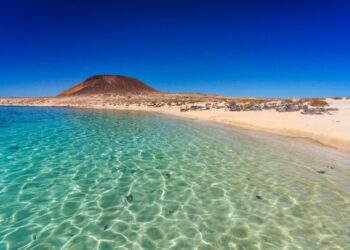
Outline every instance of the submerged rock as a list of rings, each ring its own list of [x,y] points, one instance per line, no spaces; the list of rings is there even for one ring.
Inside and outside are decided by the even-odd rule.
[[[138,169],[134,170],[136,169],[132,170],[131,169],[130,173],[133,174],[137,172],[138,171],[140,170]]]
[[[260,200],[264,199],[263,198],[262,196],[258,195],[256,195],[256,198]]]
[[[175,213],[175,211],[173,210],[168,210],[167,213],[169,215],[171,215]]]
[[[133,196],[134,195],[130,194],[126,196],[127,201],[130,203],[133,201]]]

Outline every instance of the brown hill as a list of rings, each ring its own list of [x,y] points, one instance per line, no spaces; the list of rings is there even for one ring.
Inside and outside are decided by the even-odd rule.
[[[124,76],[112,75],[97,75],[89,78],[80,84],[73,87],[65,91],[58,95],[58,97],[65,97],[77,95],[84,95],[107,94],[130,95],[150,94],[153,93],[157,93],[158,91],[148,86],[142,82],[136,79]]]

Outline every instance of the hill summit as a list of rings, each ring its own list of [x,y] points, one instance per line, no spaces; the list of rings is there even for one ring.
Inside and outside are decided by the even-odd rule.
[[[58,97],[66,97],[78,95],[86,95],[107,94],[130,95],[136,95],[156,93],[159,92],[140,81],[134,78],[124,76],[116,75],[97,75],[87,79],[83,82],[59,94]]]

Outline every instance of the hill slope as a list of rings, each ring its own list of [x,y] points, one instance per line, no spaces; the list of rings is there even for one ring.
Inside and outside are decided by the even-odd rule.
[[[157,93],[158,91],[148,86],[142,82],[136,79],[130,77],[113,75],[97,75],[87,79],[83,82],[59,94],[58,97],[67,97],[77,95],[84,95],[107,94],[130,95],[150,94],[153,93]]]

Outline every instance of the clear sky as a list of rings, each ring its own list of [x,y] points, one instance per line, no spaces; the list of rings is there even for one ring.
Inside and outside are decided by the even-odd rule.
[[[0,5],[0,96],[53,96],[95,74],[117,74],[135,77],[160,90],[171,92],[194,92],[222,94],[236,96],[286,97],[323,96],[350,96],[350,1],[307,1],[290,0],[268,1],[233,1],[150,0],[98,1],[69,1],[1,0]]]

